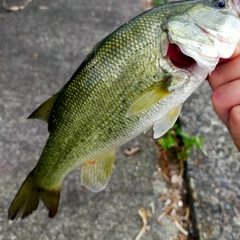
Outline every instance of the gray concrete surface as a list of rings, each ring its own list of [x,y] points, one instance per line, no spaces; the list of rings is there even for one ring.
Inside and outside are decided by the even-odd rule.
[[[153,201],[156,207],[156,213],[150,220],[150,230],[141,238],[146,240],[171,239],[176,239],[178,231],[173,223],[166,218],[160,224],[155,221],[160,214],[161,204],[158,200],[161,189],[152,186],[157,163],[155,146],[150,135],[143,135],[124,146],[118,151],[112,177],[106,189],[98,194],[82,190],[79,179],[79,168],[71,173],[63,183],[58,215],[53,219],[49,219],[46,211],[42,204],[36,212],[22,221],[7,221],[7,210],[18,189],[27,175],[37,162],[47,137],[47,127],[45,123],[37,120],[26,120],[27,116],[40,104],[59,89],[71,76],[93,45],[119,26],[144,10],[140,0],[125,1],[107,0],[68,0],[39,1],[35,0],[23,10],[18,12],[7,12],[1,8],[0,13],[0,240],[16,239],[21,240],[32,239],[45,240],[64,239],[97,240],[134,239],[142,227],[142,222],[137,212],[138,208],[150,209],[149,204]],[[136,145],[140,146],[141,151],[130,157],[123,154],[124,149]]]
[[[48,219],[46,209],[41,205],[36,212],[23,221],[7,221],[7,211],[10,203],[26,176],[36,163],[47,138],[47,127],[42,121],[26,120],[27,116],[41,103],[49,97],[67,81],[94,44],[123,23],[144,10],[141,0],[122,1],[112,0],[101,0],[34,1],[22,11],[9,13],[0,8],[0,240],[11,239],[90,239],[108,240],[123,239],[134,239],[142,227],[142,223],[136,209],[143,207],[150,210],[149,203],[153,201],[158,211],[150,220],[150,229],[142,239],[147,240],[176,239],[178,231],[173,223],[166,219],[160,224],[155,222],[160,213],[161,205],[158,199],[160,190],[153,189],[152,182],[156,178],[152,175],[156,169],[155,147],[150,134],[141,136],[130,142],[118,151],[112,177],[106,190],[97,194],[82,190],[79,180],[79,169],[71,173],[64,182],[58,214],[54,219]],[[200,230],[201,239],[236,239],[240,239],[240,197],[239,193],[240,183],[240,156],[234,146],[226,129],[217,118],[211,106],[210,98],[211,92],[206,82],[196,92],[187,102],[184,107],[181,115],[184,131],[194,135],[202,135],[205,139],[203,151],[194,150],[188,161],[188,173],[194,198],[194,206],[197,224]],[[138,144],[142,150],[130,157],[123,154],[124,149]]]
[[[206,81],[188,100],[184,106],[181,116],[183,126],[183,130],[190,134],[204,137],[205,141],[202,151],[195,149],[188,160],[188,167],[187,172],[189,177],[189,181],[194,199],[194,208],[196,215],[197,224],[201,239],[216,240],[240,240],[240,155],[235,147],[229,134],[226,128],[217,117],[212,107],[210,98],[211,94],[211,89]]]

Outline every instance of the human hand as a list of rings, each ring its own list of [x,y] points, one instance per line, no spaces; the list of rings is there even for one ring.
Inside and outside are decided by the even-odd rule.
[[[221,59],[219,63],[215,69],[208,78],[209,83],[213,91],[212,98],[212,103],[215,110],[218,116],[227,127],[232,137],[235,144],[240,152],[240,41],[235,51],[232,56],[228,59]]]

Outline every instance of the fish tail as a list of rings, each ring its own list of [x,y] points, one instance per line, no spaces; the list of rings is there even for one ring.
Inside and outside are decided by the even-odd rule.
[[[49,217],[52,218],[56,215],[57,212],[60,195],[60,188],[57,190],[46,190],[35,186],[35,185],[32,177],[30,173],[29,175],[23,183],[17,194],[13,200],[9,208],[8,214],[8,218],[12,220],[18,217],[21,217],[21,219],[25,218],[38,208],[40,198],[49,211]]]
[[[60,196],[60,188],[52,190],[42,190],[41,193],[40,197],[44,204],[47,208],[49,212],[48,214],[49,218],[53,218],[57,213],[58,207]]]

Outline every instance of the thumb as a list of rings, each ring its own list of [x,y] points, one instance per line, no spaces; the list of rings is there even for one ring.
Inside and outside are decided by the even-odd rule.
[[[240,151],[240,105],[237,105],[232,108],[230,112],[229,123],[228,128],[229,126],[230,135],[231,133],[234,142],[239,151]]]

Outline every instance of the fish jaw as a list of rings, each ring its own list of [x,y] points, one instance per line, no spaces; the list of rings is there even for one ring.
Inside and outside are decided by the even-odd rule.
[[[194,59],[197,64],[197,68],[194,64],[187,69],[196,75],[201,69],[207,74],[212,72],[221,58],[229,58],[235,50],[236,46],[239,41],[240,37],[236,32],[240,32],[240,22],[239,18],[235,16],[233,10],[216,10],[211,7],[202,5],[202,10],[199,12],[199,5],[189,10],[186,15],[176,16],[171,19],[167,25],[169,42],[172,44],[176,44],[181,49],[182,53]]]

